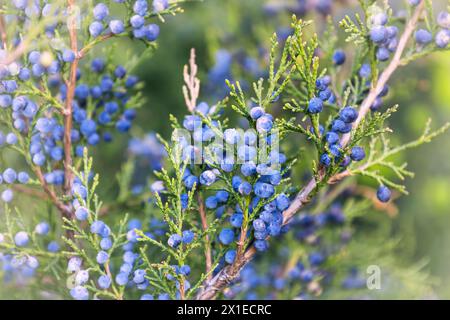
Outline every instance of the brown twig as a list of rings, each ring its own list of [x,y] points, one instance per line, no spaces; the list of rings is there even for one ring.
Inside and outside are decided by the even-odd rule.
[[[179,284],[180,300],[185,300],[185,291],[184,280],[182,281],[180,281]]]
[[[237,256],[241,256],[243,253],[245,249],[245,245],[247,236],[247,231],[248,231],[247,227],[243,225],[241,228],[240,233],[239,239],[237,243],[237,252],[236,250]]]
[[[49,195],[48,197],[47,193],[34,189],[27,187],[23,185],[16,185],[12,186],[12,189],[21,193],[24,194],[28,195],[32,197],[37,198],[44,200],[50,200]]]
[[[108,34],[104,35],[103,35],[99,37],[96,41],[92,42],[84,47],[80,50],[78,55],[80,60],[90,51],[95,44],[102,42],[113,37],[115,35],[111,33]]]
[[[0,32],[1,40],[3,45],[3,49],[6,49],[7,47],[7,34],[5,24],[4,16],[2,15],[0,15]]]
[[[349,169],[347,169],[343,171],[339,173],[338,173],[333,176],[328,180],[328,184],[334,184],[339,182],[347,177],[348,177],[353,175],[353,171]],[[366,164],[365,164],[361,166],[354,170],[362,171],[366,170],[368,166],[367,162]]]
[[[24,54],[27,48],[27,45],[24,43],[26,42],[21,42],[13,51],[9,52],[5,58],[1,60],[0,61],[0,65],[8,65],[15,61],[17,59]]]
[[[56,194],[53,189],[50,188],[46,182],[40,167],[35,166],[37,167],[34,167],[34,171],[44,191],[48,196],[64,217],[69,218],[71,217],[71,212],[70,208],[65,205],[64,203],[59,200]]]
[[[186,105],[189,111],[192,112],[194,111],[196,106],[197,100],[199,96],[200,86],[200,80],[196,77],[198,69],[195,60],[195,49],[192,48],[189,62],[189,66],[185,64],[183,75],[185,84],[183,87],[183,93],[185,100]]]
[[[212,267],[212,257],[210,243],[208,234],[205,234],[205,260],[206,270],[205,270],[208,275],[207,279],[211,278],[210,272]],[[204,205],[203,200],[200,194],[198,194],[197,199],[199,208],[199,212],[203,231],[207,233],[208,225],[205,208]]]
[[[362,104],[359,112],[358,119],[353,126],[356,128],[369,111],[371,106],[395,70],[399,67],[401,57],[409,38],[414,30],[424,7],[424,0],[421,0],[400,39],[398,47],[391,62],[386,69],[381,75],[376,84],[370,91],[367,97]],[[255,246],[250,246],[241,257],[237,256],[235,262],[231,265],[224,268],[210,281],[206,283],[204,289],[195,297],[199,300],[205,300],[212,299],[239,275],[241,269],[252,259],[256,252]],[[310,197],[316,189],[317,183],[316,178],[312,178],[304,188],[300,191],[292,202],[288,209],[283,212],[283,225],[287,224],[300,209],[310,201]],[[347,134],[340,140],[343,147],[347,145],[351,136]],[[317,178],[320,182],[325,176],[324,170],[320,170]]]
[[[73,100],[74,98],[76,83],[76,77],[79,59],[78,46],[77,40],[76,21],[75,17],[71,16],[69,22],[69,29],[71,50],[75,53],[75,59],[72,64],[70,70],[69,81],[68,79],[66,102],[64,112],[64,163],[65,179],[64,190],[66,195],[70,195],[73,182],[72,161],[72,143],[71,139],[72,123]],[[68,0],[69,12],[70,13],[74,12],[75,4],[75,0]]]
[[[256,253],[256,249],[252,246],[246,250],[242,257],[236,257],[235,262],[231,265],[224,268],[213,278],[209,281],[207,281],[206,285],[202,291],[197,295],[196,300],[207,300],[214,299],[217,293],[219,292],[229,285],[238,276],[240,271],[253,257]]]

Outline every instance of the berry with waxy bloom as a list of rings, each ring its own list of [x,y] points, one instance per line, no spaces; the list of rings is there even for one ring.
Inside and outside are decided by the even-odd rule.
[[[323,107],[323,101],[319,98],[313,98],[309,101],[308,108],[308,112],[314,114],[319,113],[322,111]]]
[[[339,114],[339,118],[346,123],[350,123],[354,122],[357,118],[358,117],[358,113],[354,108],[347,106],[342,109]]]
[[[437,47],[442,48],[446,48],[450,42],[450,30],[446,29],[441,29],[443,30],[438,31],[437,35],[436,33],[435,42]]]
[[[381,43],[385,41],[388,35],[386,28],[383,26],[379,25],[377,26],[376,26],[370,30],[370,38],[373,42],[377,43]]]
[[[378,200],[385,203],[389,201],[391,197],[391,190],[387,187],[383,185],[382,185],[378,188],[377,192],[377,196]]]
[[[176,234],[174,234],[170,236],[168,240],[168,244],[169,246],[174,248],[178,247],[181,243],[183,239],[180,235]]]
[[[109,24],[110,29],[113,34],[119,34],[124,32],[125,31],[125,27],[123,22],[120,20],[112,20]]]
[[[93,9],[93,13],[94,19],[98,20],[99,21],[104,20],[108,15],[109,17],[109,9],[107,5],[103,3],[98,3]]]
[[[106,275],[102,275],[98,278],[97,282],[100,288],[103,289],[108,289],[111,285],[112,282],[110,277]]]
[[[359,146],[356,146],[351,149],[351,153],[350,156],[353,161],[360,161],[364,159],[365,157],[365,152],[363,148]]]
[[[261,117],[265,113],[263,108],[259,107],[253,107],[250,111],[250,115],[252,119],[256,120]]]
[[[415,32],[415,39],[418,44],[424,45],[430,43],[433,39],[432,33],[427,30],[423,29],[422,29],[420,29]]]
[[[259,133],[263,133],[268,132],[272,129],[273,125],[273,121],[272,117],[267,114],[265,114],[263,115],[257,119],[256,126],[256,128]]]
[[[89,293],[87,289],[85,287],[81,286],[77,286],[73,288],[70,291],[71,296],[76,300],[88,300],[89,298]]]

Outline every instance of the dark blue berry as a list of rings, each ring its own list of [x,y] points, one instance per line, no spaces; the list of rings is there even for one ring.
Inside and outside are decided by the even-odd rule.
[[[379,200],[380,201],[385,203],[389,201],[391,197],[391,190],[387,187],[383,185],[382,185],[378,188],[377,193],[377,197]]]

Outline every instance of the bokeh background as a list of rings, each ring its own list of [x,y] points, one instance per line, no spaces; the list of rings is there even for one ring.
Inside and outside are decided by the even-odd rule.
[[[157,132],[166,137],[170,135],[169,113],[180,119],[186,112],[181,90],[183,65],[188,61],[190,47],[196,49],[201,79],[205,88],[208,83],[208,73],[215,63],[215,54],[220,47],[235,51],[239,49],[256,58],[259,46],[268,46],[268,40],[274,31],[284,33],[289,26],[291,12],[279,9],[279,5],[287,1],[245,0],[207,0],[184,3],[185,13],[171,17],[162,25],[158,48],[155,52],[146,54],[133,70],[145,84],[143,91],[147,104],[139,110],[136,125],[131,134],[138,137],[148,132]],[[377,238],[366,237],[376,247],[383,238],[395,239],[399,242],[394,248],[397,264],[406,268],[420,268],[432,285],[433,292],[421,292],[407,297],[436,298],[450,299],[450,135],[448,132],[431,143],[403,153],[401,157],[409,164],[409,168],[417,175],[405,182],[411,195],[401,197],[395,201],[398,208],[397,214],[387,218],[383,217],[383,229]],[[400,109],[389,121],[395,133],[393,139],[397,142],[406,142],[420,135],[427,120],[431,116],[435,128],[450,120],[450,53],[439,53],[399,70],[391,81],[391,90],[385,105],[400,104]],[[92,154],[96,160],[96,169],[105,180],[113,179],[125,159],[129,136],[118,137],[113,144],[103,144]],[[117,63],[126,63],[126,54],[120,54],[127,50],[142,52],[142,47],[123,39],[114,50],[113,57]],[[346,14],[354,12],[354,1],[329,1],[333,3],[333,19],[335,23]],[[305,18],[314,19],[316,31],[321,32],[325,24],[325,18],[316,11],[306,12]],[[395,282],[382,297],[400,298],[403,287],[396,287]],[[117,195],[110,187],[99,190],[105,199],[112,199]],[[204,89],[202,99],[212,104],[215,98]],[[443,8],[448,1],[442,0],[433,0],[437,8]],[[374,216],[386,214],[375,211]],[[395,5],[402,1],[389,1]],[[347,44],[340,42],[344,50]]]

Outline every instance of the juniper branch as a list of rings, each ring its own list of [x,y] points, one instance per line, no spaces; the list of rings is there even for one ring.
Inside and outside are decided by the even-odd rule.
[[[424,0],[421,0],[400,39],[399,44],[393,59],[385,71],[381,75],[377,83],[370,91],[367,97],[361,105],[358,117],[354,124],[353,128],[356,128],[369,111],[371,106],[383,88],[394,72],[400,65],[400,60],[407,43],[411,35],[415,28],[421,14],[424,8]],[[249,247],[242,257],[236,257],[235,263],[222,269],[212,280],[207,283],[205,288],[196,298],[202,300],[212,299],[239,275],[241,269],[252,259],[256,252],[255,247]],[[287,224],[299,210],[303,208],[317,191],[318,184],[323,182],[321,181],[326,175],[325,169],[320,169],[316,177],[311,179],[304,188],[300,191],[292,202],[288,209],[283,212],[283,225]],[[341,144],[344,148],[350,140],[351,135],[346,133],[341,140]]]
[[[425,0],[421,0],[412,17],[407,24],[403,33],[399,41],[398,46],[392,59],[388,66],[381,74],[377,82],[371,89],[368,95],[359,108],[359,113],[357,118],[353,125],[353,129],[357,128],[361,122],[366,116],[377,97],[398,67],[402,65],[402,56],[408,42],[415,28],[424,9],[425,4]],[[351,138],[351,133],[346,133],[341,140],[341,144],[344,148],[348,144]]]

